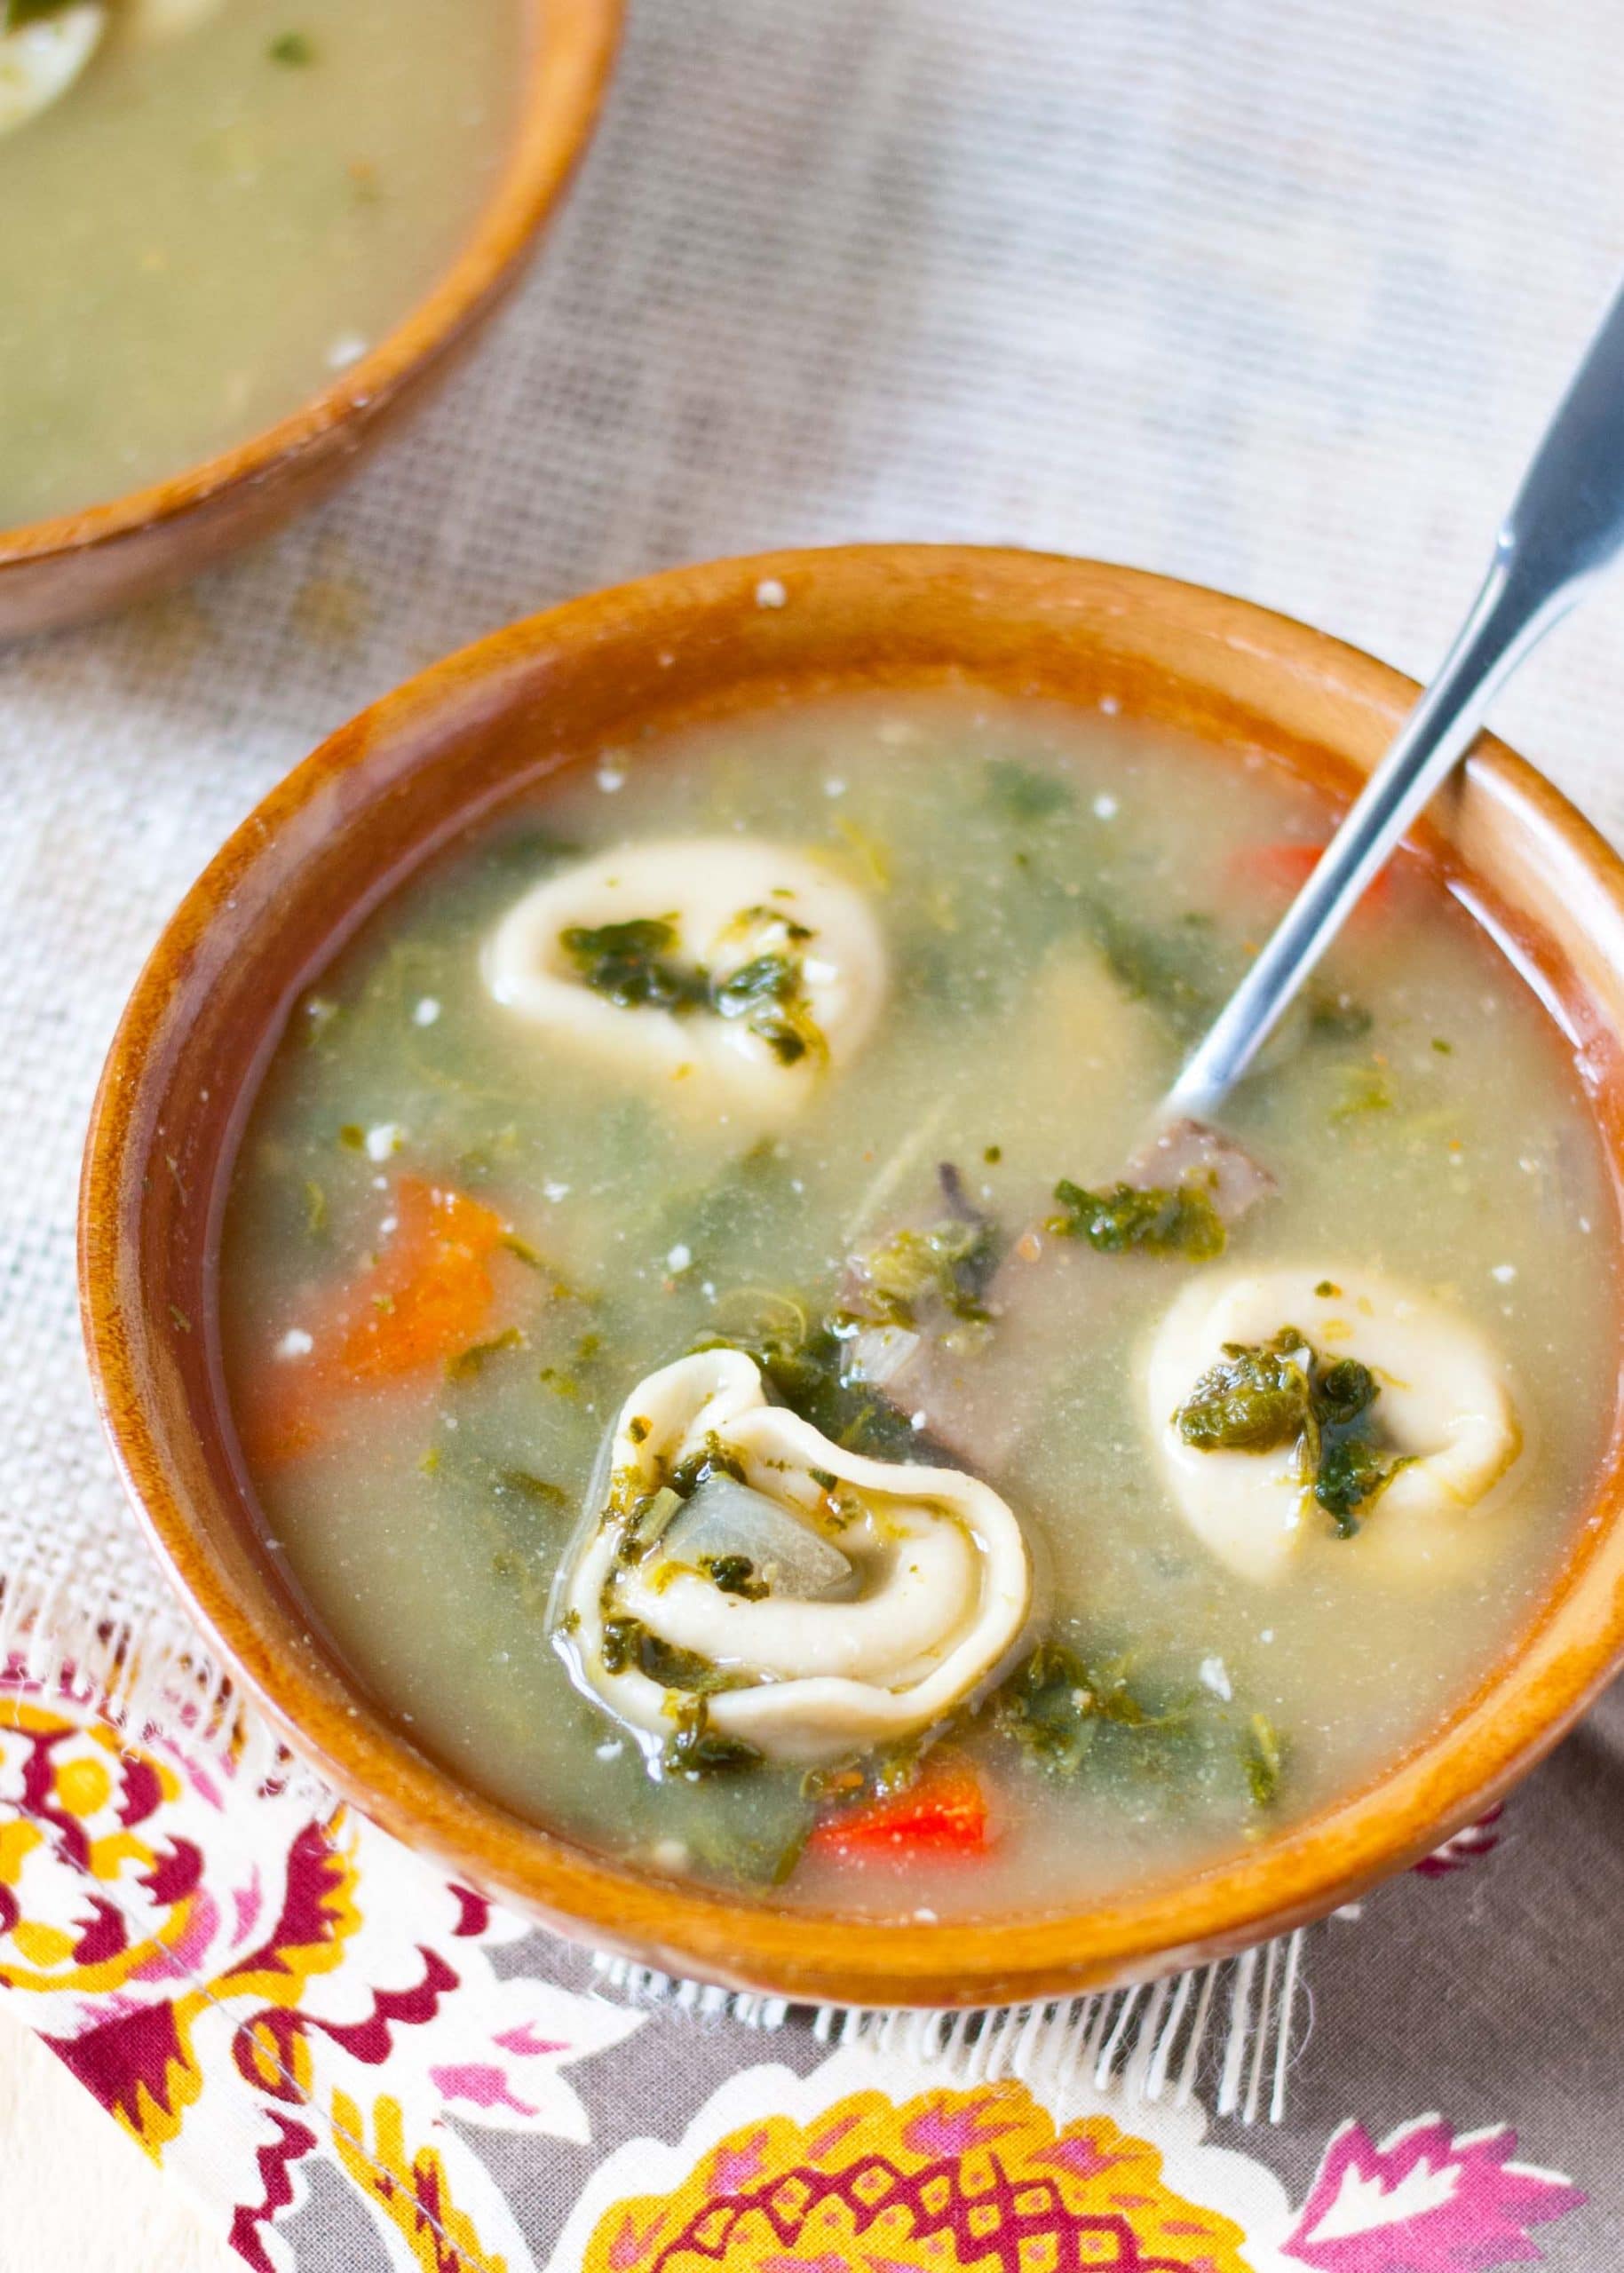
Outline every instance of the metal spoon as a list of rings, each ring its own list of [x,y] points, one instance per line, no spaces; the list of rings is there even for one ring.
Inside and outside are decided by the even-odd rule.
[[[1182,1071],[1163,1107],[1166,1114],[1207,1119],[1221,1105],[1415,817],[1466,753],[1501,687],[1540,640],[1624,550],[1624,294],[1620,292],[1570,384],[1500,529],[1488,575],[1443,664],[1321,856],[1311,877]]]

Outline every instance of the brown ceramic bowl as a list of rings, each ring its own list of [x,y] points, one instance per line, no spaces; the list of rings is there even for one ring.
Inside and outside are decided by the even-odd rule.
[[[416,1746],[342,1664],[260,1539],[221,1391],[211,1277],[222,1192],[255,1079],[297,992],[364,913],[475,807],[650,726],[855,685],[970,683],[1093,708],[1108,693],[1129,717],[1163,721],[1350,788],[1386,745],[1415,690],[1394,671],[1303,626],[1217,594],[1115,567],[1008,551],[876,547],[803,553],[685,569],[575,602],[487,638],[376,705],[302,764],[235,835],[180,907],[139,984],[108,1059],[90,1134],[81,1222],[82,1295],[91,1359],[113,1446],[162,1555],[215,1650],[329,1781],[399,1837],[552,1927],[669,1969],[757,1990],[866,2004],[986,2005],[1129,1980],[1225,1952],[1312,1918],[1408,1864],[1475,1816],[1553,1743],[1604,1683],[1624,1651],[1624,1434],[1619,1428],[1565,1565],[1514,1646],[1430,1736],[1368,1787],[1243,1856],[1174,1884],[1012,1924],[892,1924],[781,1911],[649,1876],[536,1828],[465,1786]],[[1540,774],[1488,740],[1434,816],[1422,850],[1526,960],[1571,1037],[1615,1172],[1624,1168],[1624,868]],[[764,579],[782,586],[782,606],[760,604]]]
[[[424,299],[378,345],[297,410],[234,448],[126,495],[67,514],[0,530],[0,638],[25,635],[103,613],[186,579],[317,502],[353,468],[386,424],[425,394],[514,285],[584,146],[613,59],[624,0],[524,0],[530,24],[530,54],[509,164],[452,265]]]

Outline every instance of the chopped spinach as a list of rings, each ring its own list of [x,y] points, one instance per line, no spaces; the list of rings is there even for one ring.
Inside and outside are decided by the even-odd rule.
[[[1327,1041],[1358,1041],[1368,1034],[1374,1026],[1373,1013],[1347,992],[1311,986],[1305,999],[1308,1031],[1314,1039]]]
[[[743,1462],[738,1454],[726,1446],[715,1430],[707,1433],[703,1449],[672,1469],[669,1477],[669,1486],[682,1501],[690,1500],[704,1483],[716,1475],[725,1475],[743,1485],[747,1480]]]
[[[1068,783],[1058,777],[1017,759],[990,759],[986,772],[987,801],[997,813],[1019,825],[1032,825],[1050,819],[1074,805],[1074,793]]]
[[[603,1625],[601,1659],[605,1671],[612,1675],[635,1669],[662,1688],[693,1697],[701,1697],[739,1686],[744,1677],[724,1670],[701,1654],[669,1643],[635,1617],[622,1614],[607,1617]]]
[[[635,918],[596,927],[569,926],[560,935],[560,941],[587,986],[621,1008],[655,1008],[681,1012],[701,1006],[709,1000],[709,980],[698,967],[680,966],[669,960],[679,940],[675,918]]]
[[[750,1031],[765,1041],[781,1064],[793,1065],[810,1054],[823,1054],[827,1049],[822,1034],[809,1015],[804,995],[801,966],[796,959],[780,951],[760,954],[711,986],[710,1005],[723,1018],[744,1018]],[[805,936],[805,927],[795,927]]]
[[[1034,1769],[1070,1781],[1087,1770],[1090,1778],[1160,1783],[1172,1802],[1186,1808],[1200,1792],[1222,1804],[1231,1804],[1243,1786],[1254,1806],[1265,1806],[1279,1794],[1284,1749],[1264,1715],[1255,1714],[1238,1730],[1236,1707],[1198,1681],[1153,1674],[1127,1651],[1113,1655],[1050,1638],[1033,1650],[981,1709],[995,1733],[1016,1745]]]
[[[447,1380],[461,1383],[477,1377],[494,1357],[505,1350],[526,1346],[527,1337],[521,1328],[512,1327],[487,1340],[469,1346],[448,1360],[446,1368]]]
[[[1049,1219],[1048,1230],[1060,1236],[1085,1239],[1097,1251],[1111,1253],[1138,1252],[1206,1262],[1224,1254],[1228,1233],[1208,1189],[1194,1178],[1185,1178],[1176,1189],[1136,1187],[1120,1182],[1109,1190],[1089,1191],[1065,1178],[1057,1184],[1054,1196],[1065,1212]]]
[[[684,1705],[677,1714],[675,1731],[663,1746],[662,1767],[667,1774],[693,1780],[717,1774],[730,1774],[760,1766],[764,1754],[748,1741],[709,1730],[708,1702],[702,1695]]]
[[[700,965],[684,965],[672,960],[679,942],[675,917],[630,919],[598,927],[569,926],[559,938],[585,985],[622,1009],[662,1009],[680,1017],[704,1009],[725,1019],[741,1019],[786,1065],[826,1050],[824,1038],[810,1016],[804,995],[803,969],[799,958],[779,948],[759,953],[720,979]],[[806,927],[764,909],[746,912],[780,926],[795,945],[812,936]]]
[[[1253,1713],[1242,1740],[1242,1761],[1253,1804],[1260,1809],[1271,1806],[1279,1796],[1284,1770],[1284,1747],[1270,1719],[1261,1712]]]
[[[568,1496],[561,1487],[527,1470],[513,1467],[507,1467],[497,1470],[495,1481],[498,1493],[516,1495],[535,1506],[561,1510],[568,1505]]]
[[[1089,912],[1095,939],[1114,977],[1128,994],[1149,1003],[1180,1041],[1193,1041],[1210,1022],[1226,990],[1214,967],[1214,936],[1210,918],[1190,913],[1162,931],[1151,930],[1101,902]]]
[[[1300,1336],[1288,1328],[1270,1343],[1254,1347],[1227,1343],[1219,1360],[1201,1376],[1174,1418],[1183,1441],[1201,1451],[1224,1450],[1264,1453],[1297,1442],[1310,1422],[1307,1377],[1296,1358],[1303,1347]]]
[[[919,1323],[921,1306],[931,1297],[957,1319],[982,1322],[990,1317],[984,1297],[1001,1255],[1001,1244],[990,1223],[955,1218],[919,1229],[901,1229],[857,1258],[857,1268],[864,1282],[865,1308],[881,1322],[911,1328]]]
[[[996,1692],[991,1705],[994,1723],[1032,1758],[1057,1772],[1072,1773],[1080,1766],[1101,1722],[1144,1730],[1180,1728],[1190,1715],[1176,1707],[1157,1709],[1147,1705],[1129,1686],[1122,1661],[1097,1667],[1066,1645],[1051,1641],[1040,1644]]]
[[[1202,1375],[1173,1418],[1182,1439],[1198,1450],[1261,1453],[1295,1445],[1303,1483],[1343,1538],[1353,1536],[1365,1512],[1407,1461],[1379,1443],[1373,1417],[1380,1386],[1369,1367],[1349,1357],[1327,1361],[1294,1327],[1287,1327],[1260,1345],[1225,1344],[1219,1360]]]
[[[749,1556],[735,1553],[709,1557],[701,1557],[700,1565],[719,1591],[753,1601],[764,1598],[771,1591],[766,1584],[754,1576],[754,1564]]]

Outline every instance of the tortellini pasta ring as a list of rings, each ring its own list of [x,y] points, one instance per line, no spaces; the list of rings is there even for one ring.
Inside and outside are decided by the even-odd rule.
[[[1451,1567],[1472,1551],[1469,1517],[1511,1466],[1522,1447],[1522,1430],[1505,1370],[1492,1346],[1475,1327],[1435,1298],[1370,1272],[1334,1267],[1203,1273],[1192,1280],[1161,1319],[1144,1374],[1147,1417],[1176,1507],[1208,1548],[1244,1578],[1276,1580],[1315,1538],[1390,1575],[1417,1578]],[[1175,1417],[1228,1349],[1259,1349],[1290,1327],[1328,1361],[1348,1357],[1370,1370],[1378,1390],[1374,1406],[1391,1474],[1347,1539],[1337,1540],[1334,1525],[1312,1499],[1295,1446],[1282,1444],[1264,1450],[1208,1449],[1185,1439]]]
[[[555,1635],[578,1683],[656,1754],[693,1695],[657,1677],[672,1664],[692,1683],[693,1659],[715,1671],[703,1693],[709,1729],[772,1758],[815,1762],[918,1735],[940,1721],[1003,1665],[1026,1621],[1033,1584],[1027,1547],[1015,1515],[989,1486],[961,1471],[875,1461],[834,1445],[807,1422],[767,1402],[755,1361],[738,1350],[692,1354],[646,1379],[622,1408],[614,1440],[606,1508],[589,1506],[586,1527],[565,1568],[554,1607]],[[743,1485],[831,1541],[853,1571],[853,1587],[835,1599],[779,1589],[727,1591],[720,1569],[691,1567],[666,1551],[663,1533],[638,1552],[638,1511],[655,1506],[666,1479],[709,1449],[737,1467]]]

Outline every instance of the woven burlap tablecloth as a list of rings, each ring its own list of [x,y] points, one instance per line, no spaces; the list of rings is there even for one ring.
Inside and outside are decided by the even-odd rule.
[[[625,2000],[577,1954],[521,1930],[300,1789],[264,1795],[265,1746],[226,1745],[197,1697],[152,1721],[152,1683],[115,1743],[83,1693],[115,1664],[165,1667],[179,1629],[96,1433],[77,1344],[71,1237],[76,1160],[95,1074],[122,1000],[165,914],[227,828],[325,731],[449,646],[569,593],[676,561],[783,543],[901,536],[1026,543],[1130,561],[1243,592],[1424,672],[1470,594],[1499,507],[1617,273],[1624,186],[1624,27],[1610,0],[641,0],[602,133],[539,269],[442,400],[321,516],[178,597],[0,658],[0,1316],[6,1387],[0,1535],[12,1675],[0,1697],[0,1980],[67,2061],[257,2267],[1316,2267],[1327,2273],[1436,2273],[1545,2259],[1574,2273],[1624,2261],[1624,2133],[1616,2047],[1624,2014],[1624,1711],[1609,1699],[1490,1827],[1301,1945],[1295,2004],[1271,1984],[1273,2038],[1224,2031],[1237,1984],[1212,1985],[1216,2021],[1182,2102],[1175,2085],[1199,2000],[1037,2016],[944,2048],[910,2030],[838,2029]],[[1498,723],[1614,836],[1624,832],[1624,599],[1614,594],[1565,630],[1505,701]],[[1248,2127],[1271,2093],[1293,2071],[1285,2121]]]

